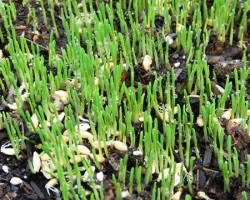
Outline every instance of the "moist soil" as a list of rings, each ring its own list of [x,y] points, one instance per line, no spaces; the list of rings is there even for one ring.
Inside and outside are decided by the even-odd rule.
[[[0,153],[0,199],[4,200],[17,199],[28,199],[32,200],[43,199],[56,199],[55,194],[48,195],[44,185],[49,181],[40,173],[32,174],[28,165],[28,161],[32,159],[35,143],[39,143],[40,140],[35,133],[30,133],[21,117],[15,113],[11,113],[12,118],[16,120],[22,128],[23,134],[32,139],[33,143],[26,143],[27,148],[21,152],[20,159]],[[224,193],[223,188],[223,178],[222,173],[219,169],[217,161],[214,156],[214,152],[205,141],[202,129],[197,124],[196,129],[199,151],[201,154],[201,159],[196,161],[194,171],[193,190],[195,195],[199,191],[204,191],[211,199],[242,199],[241,192],[245,190],[250,197],[250,190],[242,187],[241,179],[234,178],[230,179],[231,192]],[[210,68],[211,79],[215,85],[225,86],[227,74],[233,82],[233,72],[234,68],[240,69],[242,62],[237,65],[231,63],[242,59],[243,54],[246,53],[247,63],[250,59],[250,42],[249,32],[245,35],[244,42],[245,49],[238,47],[238,41],[236,40],[230,45],[227,38],[226,42],[222,43],[217,40],[217,37],[212,31],[206,52],[206,58]],[[49,43],[50,34],[52,29],[52,21],[48,12],[48,25],[44,26],[42,13],[36,1],[30,1],[28,6],[24,6],[18,1],[14,1],[17,11],[17,18],[14,24],[19,37],[24,34],[28,44],[35,44],[39,45],[41,55],[45,57],[45,63],[49,72],[55,69],[48,65]],[[181,105],[185,105],[185,99],[181,89],[186,83],[188,76],[186,62],[187,56],[182,49],[178,49],[175,40],[169,49],[169,69],[162,64],[159,68],[153,68],[155,72],[165,80],[172,66],[175,71],[177,103]],[[250,151],[250,141],[245,130],[241,126],[230,127],[227,120],[223,120],[219,123],[226,129],[226,134],[232,135],[233,142],[240,156],[240,162],[244,163]],[[124,154],[114,150],[110,150],[110,156],[103,165],[103,167],[106,177],[104,181],[105,195],[105,199],[115,199],[115,195],[114,186],[112,182],[112,174],[118,174],[117,166],[119,166],[120,159],[124,158]],[[142,84],[146,95],[146,86],[155,80],[155,75],[144,70],[142,66],[142,58],[138,58],[138,65],[134,66],[135,76],[135,87],[140,83]],[[65,34],[60,16],[60,6],[55,8],[55,16],[60,36],[56,40],[56,51],[60,55],[61,49],[65,47],[67,43],[67,38]],[[153,187],[153,182],[147,185],[143,185],[143,189],[141,193],[134,192],[130,197],[124,199],[151,199],[151,191]],[[143,167],[143,156],[133,156],[131,148],[128,152],[128,172],[137,162]],[[163,16],[158,15],[155,20],[156,28],[147,30],[151,34],[157,36],[162,27],[165,20]],[[36,12],[38,37],[33,30],[32,19],[28,22],[28,7],[33,7]],[[199,99],[193,97],[190,101],[195,120],[199,113]],[[138,143],[140,136],[140,132],[143,131],[143,123],[138,122],[133,124],[135,129]],[[9,183],[12,177],[20,177],[25,182],[20,186],[15,186]],[[0,146],[9,140],[5,129],[0,132]],[[128,71],[123,74],[121,82],[125,82],[127,86],[130,86],[130,72]],[[4,57],[8,58],[9,54],[5,47],[7,43],[7,38],[5,34],[5,42],[0,44],[0,49],[3,49]],[[180,162],[182,161],[178,153],[175,153],[175,161]],[[184,187],[181,199],[188,193],[188,188]],[[4,91],[0,90],[1,95],[5,96],[9,95],[10,91]],[[250,95],[250,81],[247,81],[247,94]],[[115,18],[118,32],[120,29],[119,24],[119,17]],[[5,173],[4,166],[9,166],[9,173]],[[3,22],[0,17],[0,28],[4,30],[3,26]],[[1,104],[1,110],[8,111],[8,109]],[[153,180],[156,180],[159,174],[153,174]],[[250,18],[248,18],[248,29],[250,32]],[[237,21],[235,24],[236,36],[237,34]],[[230,108],[230,102],[227,102],[227,108]],[[84,41],[82,41],[83,49],[85,46]],[[173,38],[177,37],[173,31]],[[45,8],[48,8],[45,0]],[[152,116],[156,117],[152,110]],[[172,26],[175,26],[173,19]],[[227,66],[222,68],[222,64]],[[158,134],[162,134],[161,129]],[[187,20],[192,22],[191,18]],[[177,67],[175,63],[179,63]],[[233,88],[232,92],[236,91]],[[210,6],[208,0],[208,7]],[[131,11],[124,11],[125,13]],[[212,75],[215,74],[217,78]],[[193,155],[195,156],[194,150]]]

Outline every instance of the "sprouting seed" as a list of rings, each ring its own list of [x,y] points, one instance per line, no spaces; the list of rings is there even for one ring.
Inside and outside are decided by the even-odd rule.
[[[1,152],[7,155],[15,155],[15,152],[14,148],[13,148],[11,143],[10,142],[9,140],[8,142],[7,142],[1,146]]]
[[[10,181],[11,184],[14,185],[19,185],[23,183],[22,179],[21,179],[17,177],[12,177]]]

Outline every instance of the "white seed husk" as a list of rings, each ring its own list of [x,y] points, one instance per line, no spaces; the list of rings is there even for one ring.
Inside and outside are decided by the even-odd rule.
[[[122,198],[126,198],[126,197],[130,196],[129,191],[127,189],[126,191],[122,191]]]
[[[100,182],[104,180],[104,176],[103,172],[98,172],[96,175],[96,179]]]
[[[5,173],[9,173],[9,167],[5,165],[4,166],[3,164],[2,169]]]
[[[144,56],[143,60],[143,64],[142,64],[145,71],[150,71],[151,67],[150,67],[152,63],[152,59],[151,56],[147,55],[145,56]]]
[[[136,156],[142,156],[143,154],[143,152],[139,150],[135,150],[134,152],[133,150],[133,155]]]
[[[33,165],[33,169],[35,173],[38,172],[39,172],[41,165],[41,161],[39,155],[35,150],[33,153],[33,160],[32,158]]]
[[[21,179],[17,177],[12,177],[10,181],[11,184],[14,185],[19,185],[23,183],[22,179]]]

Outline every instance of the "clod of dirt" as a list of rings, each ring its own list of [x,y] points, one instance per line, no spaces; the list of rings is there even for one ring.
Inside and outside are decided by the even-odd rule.
[[[215,72],[218,77],[224,80],[226,79],[226,75],[229,75],[230,78],[234,78],[234,69],[240,70],[244,65],[243,61],[239,60],[233,60],[229,61],[222,61],[218,62],[212,66]],[[249,63],[247,63],[248,68],[249,67]]]

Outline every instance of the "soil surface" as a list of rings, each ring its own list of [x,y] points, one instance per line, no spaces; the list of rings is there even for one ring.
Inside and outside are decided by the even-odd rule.
[[[32,174],[29,168],[28,162],[32,157],[34,149],[34,143],[30,143],[22,153],[19,160],[14,157],[0,153],[0,199],[4,200],[17,199],[21,200],[56,199],[55,193],[49,196],[45,188],[45,184],[49,181],[40,173]],[[241,199],[240,195],[242,191],[246,191],[249,198],[250,192],[249,188],[242,188],[241,179],[230,179],[231,193],[224,193],[223,188],[223,177],[212,149],[207,149],[202,129],[197,124],[196,128],[198,143],[198,147],[201,154],[201,159],[195,164],[193,186],[193,191],[204,191],[211,199]],[[238,41],[235,40],[231,46],[228,42],[228,38],[224,44],[218,41],[216,35],[212,32],[208,45],[205,58],[210,66],[211,74],[215,74],[218,79],[213,79],[213,84],[224,87],[227,74],[232,81],[234,68],[239,69],[243,66],[242,60],[243,54],[246,54],[247,62],[250,62],[250,40],[249,33],[245,35],[244,42],[245,49],[238,47]],[[32,20],[28,21],[28,6],[23,6],[18,0],[14,1],[17,11],[17,18],[14,23],[18,36],[24,34],[28,43],[33,44],[38,44],[41,52],[45,59],[45,63],[48,63],[49,45],[49,38],[52,28],[52,21],[48,13],[48,25],[44,26],[42,14],[36,1],[30,1],[29,6],[35,9],[37,18],[37,29],[39,36],[33,29]],[[175,66],[177,102],[181,105],[185,104],[181,88],[187,81],[187,70],[186,61],[187,57],[183,51],[173,44],[169,50],[169,68]],[[245,163],[247,155],[250,153],[250,140],[246,132],[242,127],[235,125],[231,126],[227,120],[221,120],[221,125],[226,128],[226,133],[232,135],[233,142],[241,158],[241,162]],[[115,199],[114,187],[112,183],[112,173],[116,174],[120,159],[125,157],[122,153],[112,150],[109,159],[104,163],[104,167],[107,177],[104,182],[105,190],[105,199]],[[142,67],[142,58],[138,58],[138,66],[134,66],[135,74],[135,88],[139,82],[145,87],[149,83],[154,81],[156,75],[146,72]],[[67,38],[64,32],[61,19],[59,15],[60,11],[60,7],[56,7],[56,19],[60,37],[56,41],[56,48],[59,55],[61,51],[67,43]],[[135,193],[127,199],[151,199],[152,184],[142,186],[145,189],[139,194]],[[30,133],[20,116],[12,112],[12,116],[23,128],[24,134],[39,143],[39,138],[34,134]],[[148,31],[157,36],[163,25],[165,18],[159,15],[155,19],[156,28]],[[139,161],[143,166],[143,156],[134,156],[131,152],[128,161],[128,170],[135,166],[135,163]],[[191,101],[193,112],[197,119],[199,112],[199,100],[194,97]],[[10,178],[15,177],[21,177],[24,181],[21,186],[15,186],[10,183]],[[163,66],[154,71],[165,80],[168,70]],[[0,132],[0,146],[9,140],[5,129]],[[133,125],[135,129],[139,140],[141,131],[143,130],[143,123],[138,122]],[[128,87],[130,84],[130,72],[124,73],[121,81],[125,82]],[[0,43],[0,48],[3,50],[4,58],[9,56],[8,50],[4,48],[7,43]],[[250,94],[250,79],[246,83],[248,96]],[[7,96],[10,91],[1,91],[1,95]],[[185,187],[182,196],[183,198],[189,191]],[[176,152],[175,159],[180,162],[180,156]],[[0,28],[3,29],[3,24],[0,16]],[[52,67],[47,64],[48,71],[52,71]],[[119,30],[119,20],[117,17],[117,30]],[[250,17],[248,20],[248,30],[250,30]],[[1,105],[1,110],[7,110],[9,109]],[[173,31],[172,36],[175,41],[176,35]],[[160,174],[154,174],[155,181]],[[230,107],[230,102],[226,102],[229,109]],[[8,173],[6,173],[6,166],[8,166]]]

